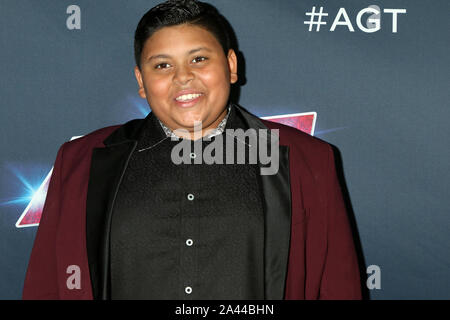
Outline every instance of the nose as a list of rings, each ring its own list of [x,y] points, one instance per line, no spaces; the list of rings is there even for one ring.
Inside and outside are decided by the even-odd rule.
[[[174,81],[180,84],[185,84],[192,80],[193,80],[194,76],[191,69],[190,70],[189,66],[185,66],[181,65],[183,66],[178,66],[174,75]]]

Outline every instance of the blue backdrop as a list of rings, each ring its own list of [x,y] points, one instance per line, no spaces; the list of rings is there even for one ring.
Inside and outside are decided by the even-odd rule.
[[[260,117],[313,111],[317,112],[315,135],[339,148],[344,191],[349,203],[364,279],[369,278],[369,286],[364,283],[365,295],[375,299],[450,299],[450,274],[450,199],[448,191],[450,177],[449,118],[450,84],[449,1],[389,0],[378,1],[272,0],[210,0],[232,24],[239,45],[241,77],[246,77],[240,88],[239,104]],[[36,190],[51,169],[59,146],[72,137],[86,134],[101,127],[123,123],[134,118],[143,118],[149,111],[146,101],[138,97],[133,70],[133,34],[140,17],[159,1],[66,0],[2,0],[0,4],[0,240],[0,299],[20,299],[26,269],[37,227],[16,228],[16,223]],[[314,5],[317,13],[322,6],[322,24],[309,26]],[[364,13],[358,14],[367,7],[372,11]]]

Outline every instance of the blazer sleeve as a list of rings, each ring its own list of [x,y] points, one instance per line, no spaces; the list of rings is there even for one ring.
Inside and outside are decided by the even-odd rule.
[[[361,299],[361,283],[357,257],[351,230],[346,209],[336,171],[333,151],[330,145],[328,155],[327,192],[327,223],[326,227],[327,241],[327,251],[324,270],[322,277],[320,289],[320,299]]]
[[[60,211],[61,185],[61,170],[63,158],[63,151],[65,144],[63,144],[58,151],[50,181],[38,229],[36,235],[30,258],[25,278],[22,298],[27,300],[31,299],[35,300],[40,299],[54,300],[59,298],[58,292],[56,259],[56,239],[57,229]]]

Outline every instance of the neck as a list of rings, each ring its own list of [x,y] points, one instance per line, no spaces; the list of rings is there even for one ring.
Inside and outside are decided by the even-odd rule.
[[[224,129],[228,116],[229,111],[231,107],[226,107],[222,112],[215,121],[206,127],[203,127],[203,123],[200,122],[195,124],[194,127],[178,129],[174,130],[170,128],[165,125],[160,121],[160,123],[164,130],[167,136],[171,136],[174,135],[181,138],[186,139],[193,140],[197,140],[205,136],[221,134]]]

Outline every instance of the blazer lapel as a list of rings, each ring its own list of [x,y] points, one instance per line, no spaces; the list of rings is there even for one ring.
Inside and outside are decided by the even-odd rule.
[[[265,225],[264,256],[265,300],[280,300],[284,299],[285,287],[286,283],[290,243],[291,221],[291,202],[289,162],[289,147],[279,145],[279,169],[277,173],[273,175],[261,175],[262,186],[264,198],[265,212]],[[261,120],[241,107],[235,105],[248,124],[249,128],[269,130],[261,121]]]
[[[124,174],[130,158],[137,144],[137,135],[143,122],[143,119],[136,119],[125,124],[115,131],[103,141],[106,147],[93,149],[90,172],[86,205],[86,235],[87,251],[92,288],[93,298],[103,300],[110,298],[109,268],[109,251],[110,227],[114,203],[122,178]]]

